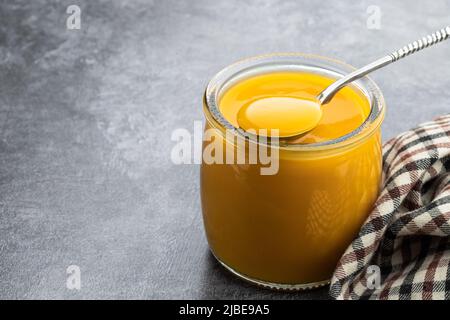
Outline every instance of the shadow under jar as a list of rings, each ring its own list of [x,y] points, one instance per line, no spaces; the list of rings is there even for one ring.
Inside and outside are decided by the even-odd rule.
[[[351,131],[324,141],[309,141],[307,136],[302,139],[274,144],[270,140],[261,141],[242,132],[221,106],[221,100],[232,87],[248,79],[273,74],[293,73],[304,74],[325,78],[329,82],[318,85],[317,93],[329,83],[355,69],[343,63],[324,57],[299,54],[275,54],[246,59],[225,68],[211,80],[206,89],[203,109],[206,120],[203,152],[213,140],[219,144],[224,152],[219,161],[213,162],[203,160],[201,167],[201,197],[204,226],[211,251],[218,261],[237,276],[256,284],[276,289],[298,290],[320,286],[328,283],[339,259],[358,232],[378,196],[382,173],[381,134],[380,128],[385,112],[384,100],[378,87],[366,76],[341,90],[351,90],[367,106],[367,116]],[[271,175],[261,175],[261,169],[268,166],[260,163],[249,164],[249,150],[263,146],[278,154],[278,171]],[[245,155],[246,163],[236,163],[239,152]],[[228,152],[233,152],[235,161],[228,164],[226,157]]]

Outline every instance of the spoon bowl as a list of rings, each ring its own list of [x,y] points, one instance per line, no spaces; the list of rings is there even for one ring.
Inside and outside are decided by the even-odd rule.
[[[248,132],[252,130],[256,131],[255,134],[264,135],[269,132],[273,135],[273,130],[278,130],[278,137],[285,138],[296,137],[313,129],[320,122],[322,115],[321,103],[317,100],[307,99],[303,99],[296,97],[271,97],[265,98],[257,99],[243,106],[238,113],[238,123],[240,128]]]

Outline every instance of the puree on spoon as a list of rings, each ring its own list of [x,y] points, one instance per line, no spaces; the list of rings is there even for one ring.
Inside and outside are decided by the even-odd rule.
[[[268,134],[273,129],[277,129],[280,137],[291,137],[299,135],[311,130],[319,123],[322,113],[320,104],[316,101],[285,96],[273,96],[271,97],[257,99],[242,106],[238,113],[238,122],[240,127],[246,131],[254,129],[258,135],[260,129],[266,129]]]

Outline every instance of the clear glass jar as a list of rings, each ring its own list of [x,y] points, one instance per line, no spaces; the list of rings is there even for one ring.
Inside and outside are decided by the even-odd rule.
[[[267,148],[277,148],[279,156],[279,172],[275,175],[260,175],[261,164],[208,164],[203,162],[201,168],[201,196],[204,225],[210,249],[219,262],[236,275],[255,284],[277,289],[305,289],[327,284],[341,255],[354,238],[371,209],[378,195],[381,181],[381,125],[385,112],[385,103],[379,88],[367,76],[351,84],[368,99],[371,109],[368,118],[355,130],[336,139],[318,143],[302,145],[297,144],[273,145],[266,141]],[[223,145],[223,150],[230,150],[248,152],[249,146],[261,144],[230,124],[221,114],[217,105],[221,95],[233,84],[245,78],[269,72],[286,71],[316,73],[330,77],[337,78],[354,70],[354,68],[339,61],[313,55],[295,54],[275,54],[250,58],[236,63],[219,72],[209,83],[205,92],[203,109],[206,120],[205,130],[213,129],[213,137]],[[248,141],[248,146],[242,150],[235,140],[226,135],[226,129],[237,137]]]

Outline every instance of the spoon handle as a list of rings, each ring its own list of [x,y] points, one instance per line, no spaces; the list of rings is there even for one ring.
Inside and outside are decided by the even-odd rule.
[[[319,94],[318,99],[321,104],[325,104],[333,97],[336,92],[349,83],[362,77],[371,72],[381,68],[391,63],[399,60],[411,54],[450,38],[450,26],[446,27],[420,39],[408,44],[402,48],[391,53],[361,68],[356,70],[336,81],[329,86]]]

